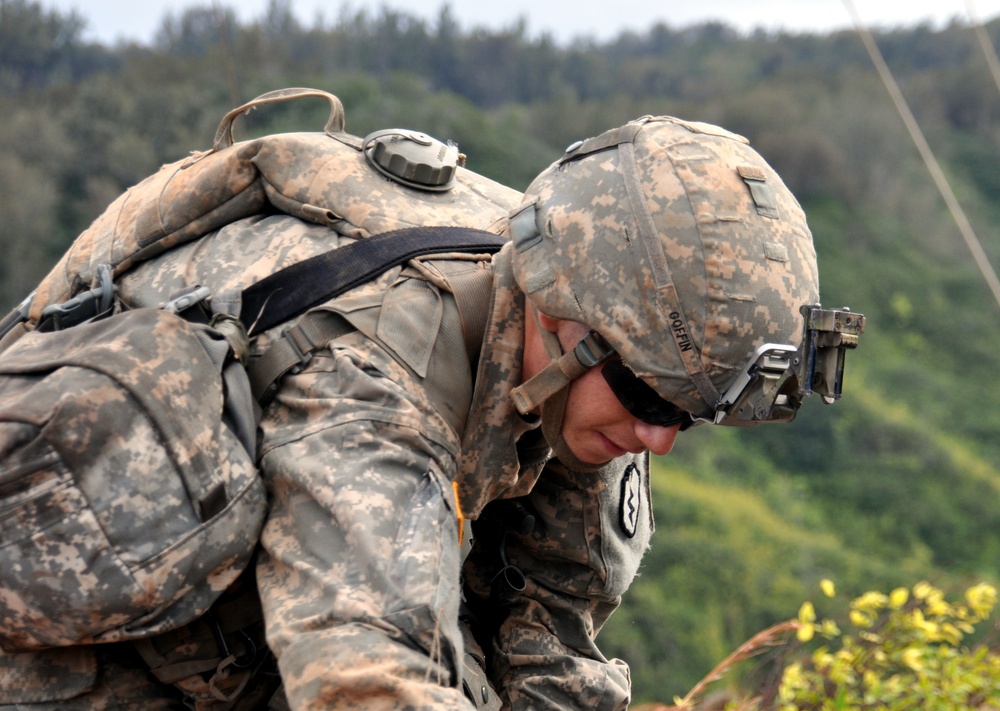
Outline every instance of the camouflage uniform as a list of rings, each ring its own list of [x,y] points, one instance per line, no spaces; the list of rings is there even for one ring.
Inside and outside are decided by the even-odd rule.
[[[258,580],[268,626],[268,640],[277,655],[292,708],[460,708],[465,706],[459,672],[463,648],[458,623],[460,562],[452,481],[457,481],[462,513],[475,520],[490,500],[529,494],[548,460],[548,449],[531,435],[536,429],[513,410],[508,391],[520,381],[524,312],[523,296],[511,277],[509,247],[490,262],[434,259],[423,262],[425,269],[397,268],[325,306],[347,317],[357,329],[315,356],[301,373],[288,376],[263,421],[262,466],[270,494],[270,512],[263,534]],[[603,659],[592,640],[635,571],[606,570],[604,536],[641,551],[648,539],[648,517],[643,534],[629,540],[601,520],[601,493],[616,490],[624,464],[579,479],[559,467],[545,468],[548,495],[571,499],[575,506],[567,509],[547,497],[537,508],[551,519],[539,534],[510,548],[510,554],[532,579],[531,603],[512,611],[495,643],[493,677],[513,708],[537,708],[552,686],[552,708],[620,708],[628,702],[628,676],[624,666]],[[219,265],[238,264],[246,256],[232,248],[248,241],[231,235],[165,256],[156,272],[177,277],[159,280],[153,302],[195,272],[202,282],[243,278],[240,266],[227,275]],[[493,282],[493,299],[475,381],[463,346],[456,300],[437,285],[471,272]],[[289,228],[266,231],[255,223],[253,241],[274,240],[263,252],[279,254],[304,241]],[[488,586],[493,551],[476,551],[467,562],[469,581]],[[517,439],[535,443],[518,454]],[[510,659],[530,659],[522,672]],[[267,218],[284,226],[293,218]],[[140,268],[133,280],[147,278]]]
[[[648,493],[644,493],[640,535],[628,539],[602,520],[602,505],[616,508],[623,463],[578,477],[551,461],[536,425],[515,412],[508,393],[520,381],[525,299],[511,277],[509,247],[494,258],[436,258],[394,269],[322,307],[342,314],[356,328],[316,354],[301,372],[288,376],[262,419],[261,465],[270,497],[257,573],[269,644],[276,654],[291,708],[472,708],[462,686],[463,634],[459,626],[461,565],[454,480],[465,518],[476,519],[489,501],[531,494],[544,525],[529,537],[509,537],[506,552],[531,580],[523,602],[510,609],[488,652],[492,680],[511,708],[538,708],[547,697],[552,708],[622,708],[629,696],[627,667],[604,659],[592,641],[634,573],[610,568],[606,556],[637,561],[639,556],[612,551],[617,546],[642,552],[650,531]],[[348,240],[287,215],[245,219],[135,269],[119,283],[124,299],[136,305],[155,305],[186,284],[201,283],[220,293]],[[489,311],[476,377],[472,372],[477,353],[466,353],[460,313],[447,284],[463,278],[476,280],[493,299],[481,301]],[[488,599],[496,552],[476,545],[464,564],[471,591]],[[178,683],[205,708],[226,708],[202,679],[186,679]],[[176,694],[151,685],[133,696],[178,703]],[[496,699],[492,687],[474,692],[477,704]],[[121,661],[101,660],[101,673],[115,675]],[[195,659],[207,656],[195,643],[190,656]]]
[[[472,708],[497,704],[493,689],[475,679],[471,657],[481,657],[504,708],[621,709],[630,701],[628,666],[602,656],[594,639],[632,580],[652,531],[647,458],[627,455],[598,468],[574,463],[571,451],[551,458],[560,433],[532,414],[531,402],[547,402],[542,420],[563,409],[547,406],[576,374],[545,369],[519,399],[511,396],[521,383],[527,297],[548,314],[597,328],[647,384],[696,415],[710,414],[727,382],[763,340],[792,343],[802,331],[798,305],[817,301],[815,258],[802,212],[772,171],[738,138],[713,127],[647,119],[583,143],[579,155],[596,159],[555,166],[540,177],[531,203],[513,216],[513,242],[492,258],[447,255],[411,261],[319,307],[351,325],[285,380],[263,416],[260,457],[270,502],[256,567],[259,605],[287,699],[294,709]],[[118,284],[126,302],[154,306],[180,288],[199,282],[219,293],[248,283],[356,236],[333,212],[321,226],[283,214],[244,218],[134,269]],[[268,695],[266,668],[237,669],[229,655],[214,674],[202,663],[211,639],[199,624],[138,646],[159,681],[175,684],[202,708],[252,708]],[[181,696],[145,676],[122,647],[89,657],[100,681],[129,669],[127,694],[97,686],[80,707],[101,708],[147,696],[169,709]],[[244,625],[222,625],[252,641],[257,596],[244,590],[222,598],[219,608],[239,602]],[[514,500],[539,521],[532,531],[508,523]],[[458,517],[474,520],[471,553],[461,559]],[[496,585],[503,572],[523,574],[523,591]],[[576,186],[557,200],[548,193],[550,179]],[[48,666],[33,663],[34,683],[44,685]],[[637,136],[652,121],[656,137],[639,146]],[[469,339],[470,322],[480,322],[484,337]],[[553,271],[566,262],[581,267],[573,275]],[[652,174],[639,176],[635,154]],[[546,344],[555,366],[564,357]],[[273,333],[262,334],[257,347],[266,347]],[[316,183],[310,173],[293,182]]]

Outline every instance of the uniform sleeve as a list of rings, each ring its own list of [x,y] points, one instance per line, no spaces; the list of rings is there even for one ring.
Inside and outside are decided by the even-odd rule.
[[[477,523],[475,547],[464,568],[467,592],[491,638],[483,643],[490,651],[490,670],[493,684],[509,709],[626,709],[630,699],[630,674],[624,661],[604,658],[595,639],[634,577],[653,528],[649,496],[648,459],[628,457],[616,460],[598,472],[575,473],[555,462],[548,465],[530,495],[518,503],[537,520],[533,531],[526,535],[516,533],[509,515],[492,512]],[[524,575],[524,591],[505,594],[497,587],[504,562]]]
[[[275,654],[292,709],[471,709],[461,692],[460,659],[462,644],[458,628],[459,562],[456,515],[452,487],[456,443],[448,440],[447,429],[415,388],[407,388],[407,375],[382,354],[341,347],[317,354],[304,372],[285,378],[279,398],[265,413],[262,466],[269,493],[269,508],[257,572],[269,643]]]

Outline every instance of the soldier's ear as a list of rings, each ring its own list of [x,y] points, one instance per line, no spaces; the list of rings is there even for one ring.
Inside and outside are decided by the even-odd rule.
[[[555,333],[558,331],[561,320],[544,314],[539,311],[537,314],[538,323],[541,328],[551,333]]]

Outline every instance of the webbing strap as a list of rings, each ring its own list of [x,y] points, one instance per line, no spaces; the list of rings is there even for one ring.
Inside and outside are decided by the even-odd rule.
[[[528,381],[513,389],[511,395],[516,407],[520,414],[527,415],[558,392],[564,389],[574,380],[582,376],[589,369],[579,361],[575,351],[569,351],[558,358],[552,361]]]
[[[652,267],[657,295],[674,314],[682,321],[687,332],[691,330],[683,310],[662,244],[645,199],[636,161],[634,147],[632,143],[622,143],[619,147],[620,167],[626,190],[639,231],[640,238]],[[699,351],[695,349],[685,350],[678,347],[678,353],[689,375],[703,399],[713,409],[718,406],[721,396],[704,369]]]
[[[491,309],[493,285],[492,271],[477,269],[466,272],[448,275],[448,282],[451,286],[461,321],[466,350],[473,373],[479,360],[482,343]]]
[[[496,252],[507,240],[501,236],[477,229],[449,226],[406,228],[376,235],[302,261],[264,278],[244,290],[242,297],[243,305],[240,318],[250,333],[260,333],[289,320],[320,304],[368,281],[391,268],[418,256],[451,252]]]
[[[504,237],[476,229],[456,227],[416,227],[387,232],[355,242],[288,267],[259,281],[243,291],[240,319],[249,331],[265,331],[339,295],[416,256],[449,252],[495,252],[506,242]],[[275,386],[286,373],[305,365],[315,351],[336,338],[352,331],[354,327],[340,315],[329,311],[314,311],[287,329],[261,356],[247,367],[252,393],[261,406],[266,405],[274,394]],[[484,322],[471,324],[471,330],[481,342]],[[463,329],[468,345],[470,326],[463,319]],[[477,340],[474,344],[477,354],[479,345]]]
[[[317,311],[306,315],[299,322],[285,331],[283,337],[277,339],[259,358],[248,365],[247,372],[254,398],[263,407],[270,401],[274,394],[274,386],[288,372],[302,367],[311,359],[313,352],[339,337],[351,332],[354,328],[348,321],[338,314],[328,311]]]
[[[616,147],[622,144],[631,144],[634,140],[636,135],[643,129],[644,125],[638,122],[632,122],[623,126],[609,130],[597,136],[582,141],[579,145],[567,150],[566,154],[559,160],[560,164],[575,160],[600,151]]]

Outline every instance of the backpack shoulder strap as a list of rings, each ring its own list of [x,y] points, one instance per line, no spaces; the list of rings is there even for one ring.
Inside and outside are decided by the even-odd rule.
[[[468,355],[472,372],[476,372],[493,298],[494,275],[492,269],[472,269],[459,273],[449,274],[445,277],[451,288],[460,317],[466,352]]]
[[[324,302],[368,281],[391,268],[418,256],[451,252],[497,252],[507,240],[503,236],[477,229],[452,226],[423,226],[385,232],[310,258],[279,271],[255,283],[243,291],[240,319],[251,333],[259,333],[285,322]]]
[[[455,252],[489,253],[498,251],[506,241],[505,237],[477,229],[447,226],[424,226],[391,231],[364,239],[287,267],[255,283],[243,291],[240,318],[249,332],[260,333],[283,323],[417,256]],[[354,328],[344,319],[333,312],[319,311],[310,313],[289,328],[247,369],[253,393],[262,407],[270,400],[281,377],[286,373],[304,365],[315,351]],[[475,340],[462,313],[466,342]]]

